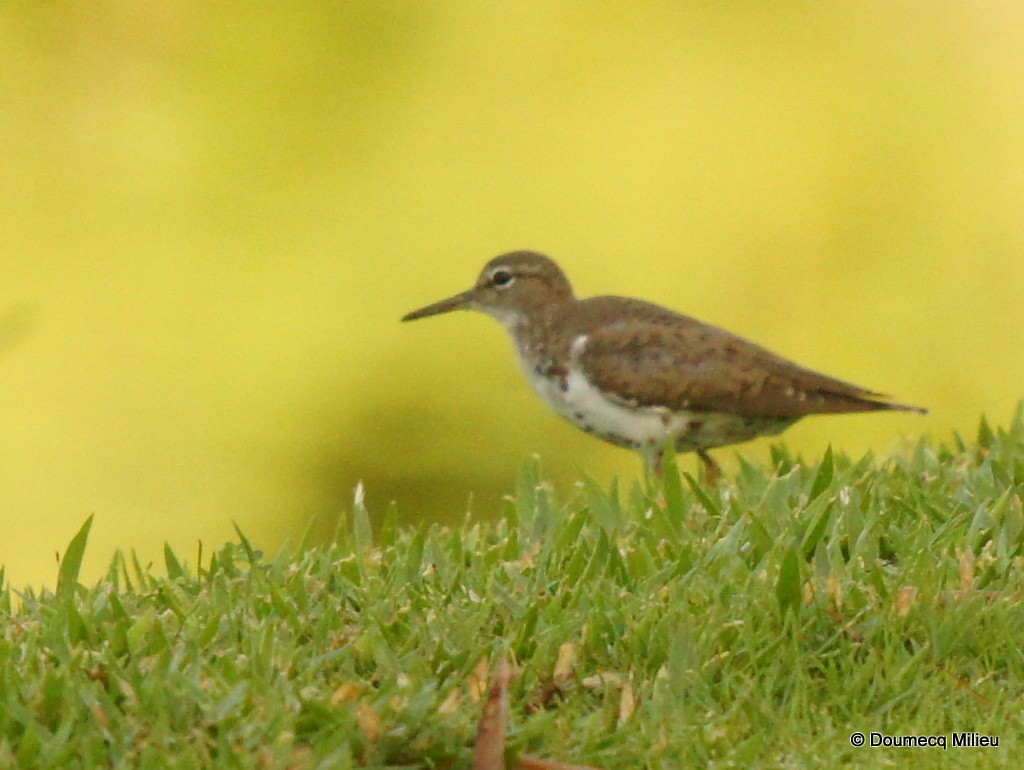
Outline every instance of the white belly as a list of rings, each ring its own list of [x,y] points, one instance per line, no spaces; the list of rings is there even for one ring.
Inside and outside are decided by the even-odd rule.
[[[679,451],[695,451],[745,441],[760,435],[766,435],[780,432],[794,421],[789,419],[749,418],[722,413],[673,410],[664,407],[630,406],[607,396],[587,380],[581,368],[571,363],[565,378],[543,377],[527,356],[521,356],[520,361],[530,383],[543,400],[560,415],[584,431],[617,445],[637,450],[653,456],[670,443]],[[579,352],[586,343],[586,337],[579,337],[573,344],[573,353]]]
[[[685,412],[670,412],[666,409],[645,407],[635,408],[622,405],[607,397],[587,380],[578,368],[570,369],[563,389],[561,380],[543,377],[524,362],[524,369],[534,389],[546,403],[560,415],[585,431],[613,443],[638,450],[662,448],[669,440],[676,442],[681,435],[685,434],[695,415]]]

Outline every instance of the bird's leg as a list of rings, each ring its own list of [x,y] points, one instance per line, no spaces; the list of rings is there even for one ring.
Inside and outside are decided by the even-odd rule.
[[[664,485],[665,479],[665,471],[664,467],[665,453],[665,449],[657,449],[651,453],[651,459],[650,463],[657,481],[655,502],[664,510],[667,506],[667,502]]]
[[[705,449],[698,449],[696,453],[704,465],[704,480],[708,487],[714,486],[721,477],[721,468]]]
[[[664,450],[659,449],[652,452],[649,456],[649,464],[655,477],[660,482],[664,480]]]
[[[645,484],[654,496],[654,501],[661,507],[665,507],[664,484],[664,469],[663,465],[664,455],[664,450],[656,447],[647,447],[641,453],[645,470]]]
[[[647,478],[653,478],[661,481],[664,475],[663,464],[663,460],[665,449],[652,443],[648,443],[638,449],[645,469]]]

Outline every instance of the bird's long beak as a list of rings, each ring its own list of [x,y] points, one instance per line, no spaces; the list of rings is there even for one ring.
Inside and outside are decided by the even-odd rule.
[[[471,289],[411,312],[402,317],[403,322],[410,321],[426,317],[445,313],[460,309],[465,309],[471,306],[475,296],[475,289]]]

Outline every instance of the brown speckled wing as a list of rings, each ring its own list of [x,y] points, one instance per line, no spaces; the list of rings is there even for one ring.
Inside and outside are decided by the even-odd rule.
[[[725,331],[647,303],[631,302],[630,320],[624,322],[611,311],[610,302],[630,302],[608,296],[591,300],[586,344],[577,353],[576,361],[590,382],[602,390],[639,405],[767,418],[797,418],[812,414],[915,408],[873,400],[878,394],[798,366],[757,345]],[[602,316],[608,321],[603,324],[592,323]]]

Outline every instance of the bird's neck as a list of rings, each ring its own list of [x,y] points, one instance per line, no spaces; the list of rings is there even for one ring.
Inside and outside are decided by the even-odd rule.
[[[576,300],[571,300],[532,306],[505,325],[524,364],[533,367],[540,365],[546,366],[567,356],[568,346],[571,341],[566,338],[567,322],[575,308]]]

